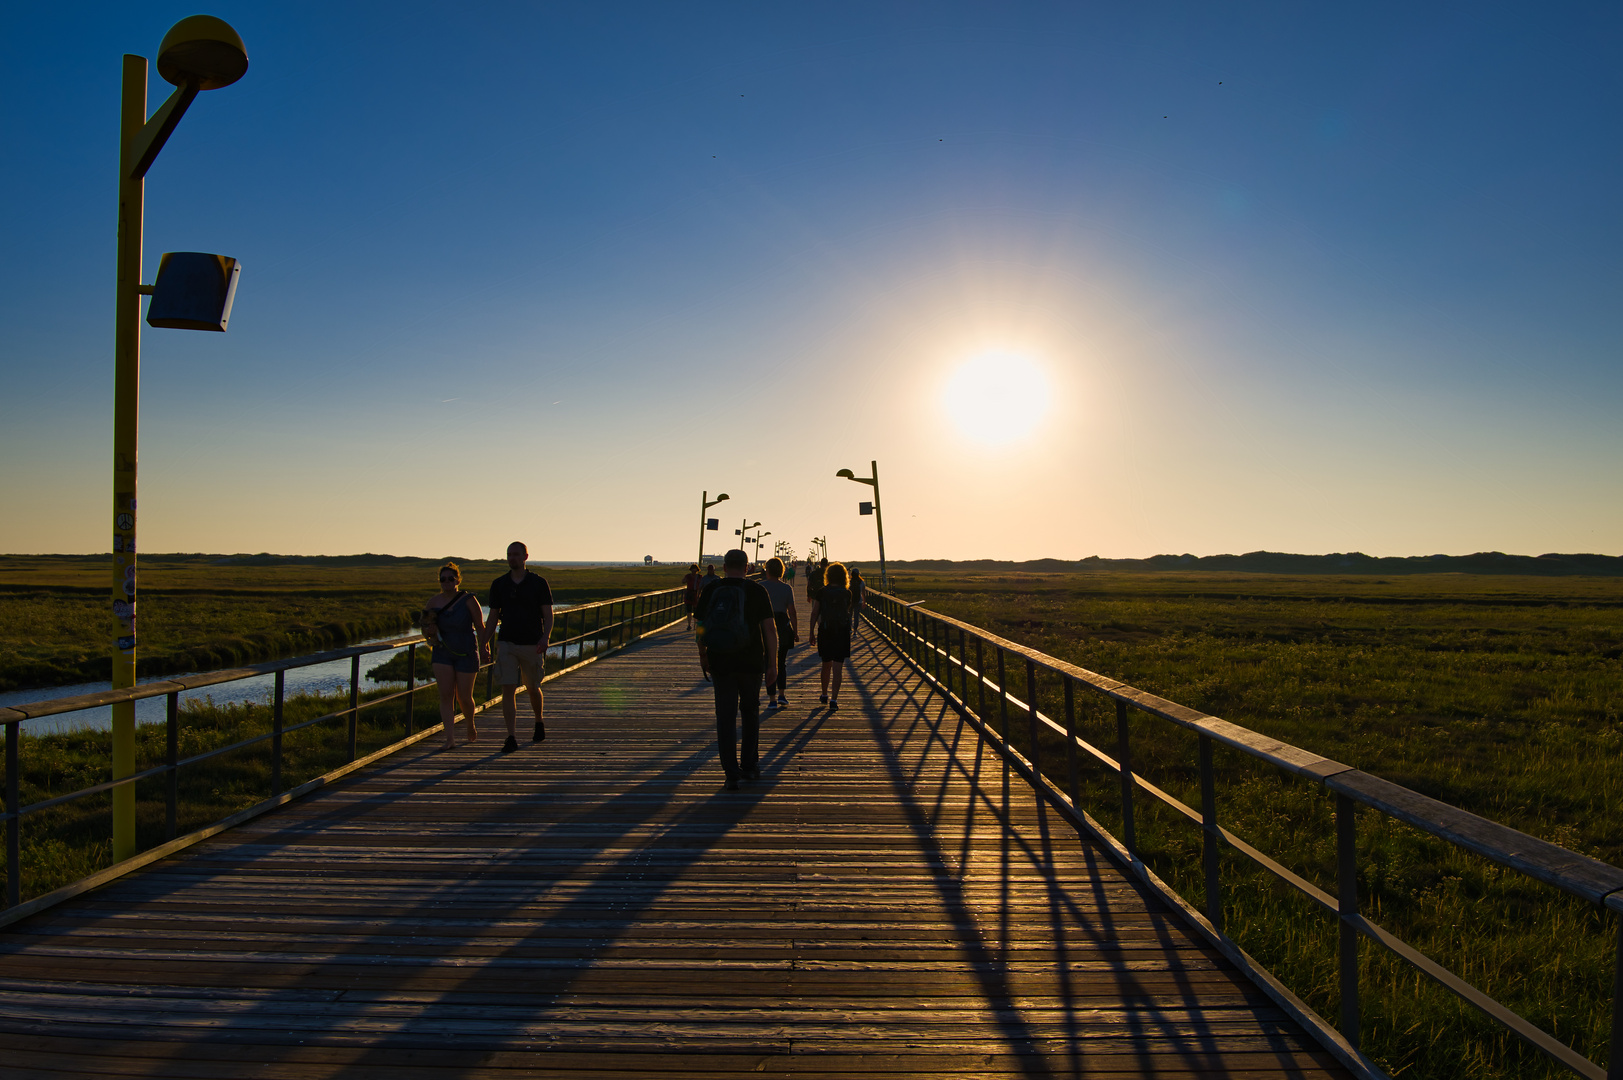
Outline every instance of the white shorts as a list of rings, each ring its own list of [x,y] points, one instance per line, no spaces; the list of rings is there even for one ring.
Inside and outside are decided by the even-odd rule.
[[[535,645],[522,645],[507,641],[498,641],[498,649],[495,663],[497,682],[504,687],[523,684],[533,689],[539,689],[542,685],[544,658]]]

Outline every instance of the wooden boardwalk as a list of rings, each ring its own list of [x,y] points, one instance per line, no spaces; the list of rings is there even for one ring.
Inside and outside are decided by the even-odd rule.
[[[0,1073],[11,1080],[70,1077],[463,1078],[793,1075],[797,1077],[1082,1076],[1298,1077],[1347,1075],[1266,998],[1043,807],[887,649],[859,646],[840,712],[816,706],[816,664],[803,648],[794,654],[789,707],[763,722],[763,779],[737,793],[722,792],[709,695],[685,635],[668,633],[547,687],[548,742],[503,757],[496,717],[483,721],[480,744],[441,753],[426,741],[334,787],[0,933]]]

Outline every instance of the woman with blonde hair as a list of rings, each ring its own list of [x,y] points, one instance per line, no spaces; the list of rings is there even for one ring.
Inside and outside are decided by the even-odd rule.
[[[458,702],[467,721],[469,743],[477,740],[474,715],[473,686],[479,667],[489,659],[488,646],[481,645],[484,628],[483,612],[475,596],[460,589],[460,568],[453,562],[447,562],[439,570],[440,592],[428,601],[423,614],[422,623],[424,634],[432,644],[431,664],[438,685],[446,748],[455,748],[454,729]]]
[[[823,570],[823,584],[812,603],[810,615],[810,644],[816,649],[822,661],[821,678],[822,693],[819,701],[828,704],[830,712],[837,711],[843,664],[850,654],[852,598],[847,586],[848,577],[845,565],[834,561]],[[832,694],[829,688],[832,675]]]

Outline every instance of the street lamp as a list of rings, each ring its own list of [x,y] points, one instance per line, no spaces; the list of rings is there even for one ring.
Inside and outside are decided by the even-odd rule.
[[[876,518],[879,555],[881,566],[881,589],[888,589],[888,579],[885,556],[877,465],[877,461],[871,461],[872,476],[868,478],[856,477],[851,469],[838,470],[836,476],[870,486],[875,490],[872,503],[859,503],[859,513],[865,515],[872,513]]]
[[[740,529],[734,531],[740,538],[740,551],[748,541],[746,535],[749,529],[758,527],[761,523],[759,521],[752,523],[747,523],[747,518],[744,518]]]
[[[164,255],[156,286],[142,285],[144,177],[179,121],[199,92],[231,85],[248,70],[248,58],[241,38],[229,24],[212,16],[194,15],[177,22],[161,41],[157,63],[159,74],[177,88],[149,119],[146,114],[148,59],[134,55],[123,56],[115,310],[115,384],[113,438],[113,612],[118,622],[112,650],[112,687],[119,690],[136,684],[136,542],[140,321],[141,295],[154,297],[148,318],[154,326],[225,330],[237,274],[236,260],[200,253],[172,253]],[[133,701],[112,706],[112,776],[115,781],[135,772],[135,714]],[[126,784],[112,790],[113,860],[119,862],[136,855],[134,784]]]
[[[708,500],[708,492],[704,491],[701,496],[700,541],[696,564],[700,565],[704,563],[703,547],[704,543],[703,534],[705,530],[719,531],[719,519],[706,519],[705,515],[709,508],[729,499],[726,493],[719,494],[716,500]]]
[[[759,557],[761,544],[767,536],[772,535],[771,531],[765,531],[757,534],[753,541],[755,549],[755,561],[758,565],[760,561]]]

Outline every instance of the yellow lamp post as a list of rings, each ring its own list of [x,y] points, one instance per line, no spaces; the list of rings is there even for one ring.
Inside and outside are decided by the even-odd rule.
[[[707,528],[715,528],[719,530],[719,522],[714,526],[710,526],[705,515],[709,508],[729,499],[726,493],[719,494],[716,500],[708,500],[708,492],[704,491],[701,496],[700,538],[696,564],[702,566],[704,562],[703,546],[704,542],[703,535]]]
[[[876,460],[871,462],[872,475],[868,478],[856,477],[851,469],[838,470],[836,476],[871,486],[874,491],[872,506],[864,503],[859,505],[859,512],[865,515],[871,511],[876,518],[879,556],[881,564],[881,589],[888,589],[888,576],[886,566],[877,464]]]
[[[177,88],[149,119],[146,114],[148,62],[144,56],[124,55],[121,106],[115,320],[115,380],[113,448],[113,611],[118,622],[112,654],[112,688],[132,687],[136,680],[136,529],[141,295],[153,295],[155,287],[142,284],[144,176],[198,92],[230,85],[245,73],[249,63],[241,38],[225,21],[199,14],[176,22],[161,42],[157,64],[160,75]],[[128,702],[112,706],[112,778],[116,780],[135,772],[135,704]],[[112,790],[113,861],[122,861],[136,854],[134,784],[126,784]],[[217,264],[224,276],[223,313],[214,329],[223,329],[235,280],[234,260]]]

